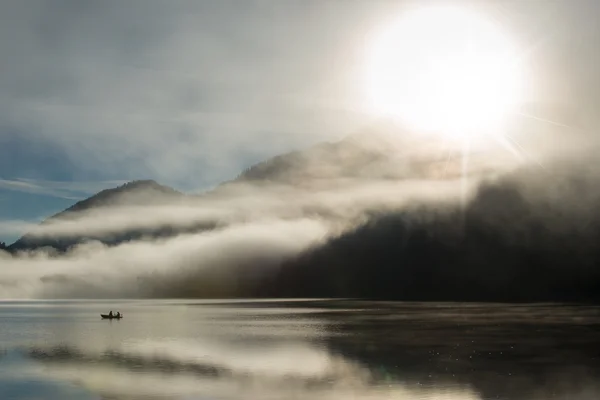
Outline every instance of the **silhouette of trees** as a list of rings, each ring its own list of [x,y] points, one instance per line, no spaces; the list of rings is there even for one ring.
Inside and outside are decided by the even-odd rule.
[[[455,206],[437,210],[422,206],[376,217],[361,226],[286,262],[261,290],[274,297],[329,297],[427,301],[600,301],[600,223],[600,210],[590,209],[583,224],[573,223],[573,203],[562,210],[560,202],[546,209],[535,202],[528,201],[512,183],[483,186],[476,197],[465,209]]]

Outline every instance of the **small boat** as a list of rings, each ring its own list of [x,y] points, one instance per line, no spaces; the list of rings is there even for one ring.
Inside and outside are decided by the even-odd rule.
[[[123,317],[123,315],[118,316],[114,315],[110,316],[109,314],[100,314],[102,319],[122,319]]]

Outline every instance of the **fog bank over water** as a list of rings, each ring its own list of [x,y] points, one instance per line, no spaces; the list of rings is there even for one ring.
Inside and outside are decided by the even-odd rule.
[[[447,159],[437,152],[412,152],[378,138],[361,136],[277,157],[244,171],[239,178],[200,195],[183,194],[153,182],[139,182],[102,192],[35,226],[5,254],[1,253],[0,298],[218,297],[364,297],[385,299],[527,301],[598,300],[600,252],[595,248],[600,238],[600,172],[591,161],[593,149],[545,157],[543,164],[506,159],[500,169],[494,156],[507,151],[489,150],[469,155],[470,171],[462,178],[456,173],[464,161],[459,153]]]
[[[207,295],[236,295],[238,284],[249,284],[251,280],[269,273],[269,269],[277,265],[285,258],[301,250],[325,235],[324,227],[315,220],[295,220],[287,223],[279,221],[245,224],[195,235],[181,235],[173,238],[156,241],[136,241],[112,247],[97,243],[82,245],[63,255],[48,255],[45,251],[27,253],[14,257],[6,256],[2,259],[3,265],[0,286],[4,298],[36,297],[64,298],[115,297],[150,297],[160,294],[155,287],[161,288],[175,282],[193,279],[200,294],[204,289]]]

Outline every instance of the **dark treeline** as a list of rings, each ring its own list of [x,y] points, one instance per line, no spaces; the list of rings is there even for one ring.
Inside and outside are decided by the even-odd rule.
[[[482,185],[473,199],[466,206],[440,207],[421,205],[393,213],[376,216],[357,228],[286,262],[256,294],[277,297],[343,297],[402,300],[463,301],[600,301],[600,205],[595,175],[583,174],[555,180],[544,184],[528,179],[513,180],[509,179]]]
[[[214,229],[217,225],[217,222],[203,222],[191,224],[185,227],[167,225],[150,228],[129,229],[115,233],[110,233],[94,235],[46,236],[37,237],[35,236],[25,235],[12,245],[5,248],[10,252],[15,252],[39,249],[45,248],[54,250],[58,256],[67,252],[77,245],[93,241],[99,242],[107,246],[116,246],[121,244],[138,240],[151,239],[155,240],[174,237],[178,235],[196,233]]]

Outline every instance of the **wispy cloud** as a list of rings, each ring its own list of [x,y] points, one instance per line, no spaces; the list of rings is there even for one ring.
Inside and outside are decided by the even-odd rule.
[[[0,179],[0,189],[21,192],[43,195],[74,200],[80,200],[101,190],[117,186],[126,182],[122,180],[100,181],[87,181],[89,182],[66,181],[34,180],[32,179],[16,178],[18,179]]]
[[[37,224],[31,222],[27,222],[18,220],[0,220],[0,235],[13,236],[18,236],[22,235],[35,228]]]

